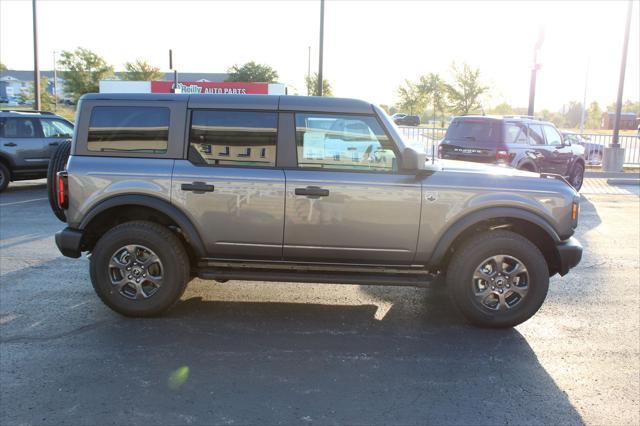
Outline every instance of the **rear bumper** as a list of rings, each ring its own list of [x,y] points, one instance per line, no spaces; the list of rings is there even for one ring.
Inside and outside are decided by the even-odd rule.
[[[55,241],[59,250],[64,256],[74,258],[80,257],[81,253],[80,247],[83,234],[81,231],[68,227],[58,231],[55,235]]]
[[[583,249],[578,240],[572,237],[556,245],[559,255],[560,264],[558,273],[562,276],[566,275],[570,269],[576,266],[581,260]]]

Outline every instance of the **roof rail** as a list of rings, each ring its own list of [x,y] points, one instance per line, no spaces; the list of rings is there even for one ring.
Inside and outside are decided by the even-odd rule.
[[[50,111],[36,110],[31,110],[11,109],[0,109],[0,112],[24,113],[38,113],[46,115],[54,115],[56,114]]]
[[[529,115],[505,115],[502,117],[507,118],[523,118],[534,119],[538,120],[539,118]]]

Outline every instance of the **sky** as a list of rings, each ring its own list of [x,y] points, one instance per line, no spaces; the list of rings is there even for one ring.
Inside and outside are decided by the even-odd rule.
[[[465,62],[480,69],[482,79],[492,90],[484,102],[489,107],[504,102],[517,106],[527,106],[534,46],[541,26],[545,29],[545,38],[539,53],[540,69],[537,82],[536,109],[560,110],[571,101],[582,101],[586,83],[588,103],[597,100],[603,107],[616,100],[627,6],[627,1],[363,1],[326,0],[325,7],[324,75],[329,81],[335,96],[361,98],[375,103],[394,104],[397,100],[397,89],[404,81],[431,72],[439,73],[447,80],[451,80],[451,64]],[[39,54],[41,70],[52,69],[54,51],[72,50],[79,46],[91,49],[103,57],[118,70],[123,70],[125,62],[142,58],[168,72],[168,49],[173,48],[176,68],[184,72],[224,72],[231,66],[253,60],[274,67],[290,90],[305,94],[304,81],[308,66],[308,49],[311,45],[311,72],[317,71],[320,0],[283,1],[73,1],[38,0]],[[11,69],[33,69],[31,0],[0,0],[0,61]],[[640,101],[640,1],[634,0],[624,98]]]

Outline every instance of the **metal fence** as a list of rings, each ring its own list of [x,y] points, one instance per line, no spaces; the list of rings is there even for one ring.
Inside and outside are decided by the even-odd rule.
[[[446,132],[446,128],[413,127],[406,126],[399,126],[402,136],[409,142],[419,144],[424,147],[428,155],[437,151],[438,143],[443,139]],[[611,134],[582,134],[581,136],[588,142],[585,152],[586,159],[589,164],[597,165],[601,163],[603,151],[604,147],[610,145],[613,135]],[[619,140],[621,147],[625,149],[625,165],[640,165],[640,140],[639,136],[620,135]]]

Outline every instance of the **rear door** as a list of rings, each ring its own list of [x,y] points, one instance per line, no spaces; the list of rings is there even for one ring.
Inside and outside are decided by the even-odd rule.
[[[421,184],[414,174],[407,175],[398,172],[397,161],[398,156],[390,140],[374,116],[312,113],[295,113],[296,168],[286,170],[286,211],[283,254],[285,260],[333,263],[370,264],[411,264],[414,259],[419,227],[421,203]]]
[[[283,171],[276,167],[276,150],[278,117],[275,109],[270,111],[207,110],[195,109],[191,112],[187,160],[176,160],[173,173],[172,188],[172,202],[182,207],[183,211],[188,214],[202,237],[209,257],[233,259],[280,260],[282,256],[285,178]]]
[[[44,141],[38,117],[6,117],[1,122],[0,137],[2,151],[13,160],[16,169],[45,169],[48,165],[49,155],[48,148]]]
[[[60,143],[66,140],[70,140],[73,136],[73,126],[64,120],[52,118],[43,118],[40,120],[45,144],[50,156],[54,154]]]

